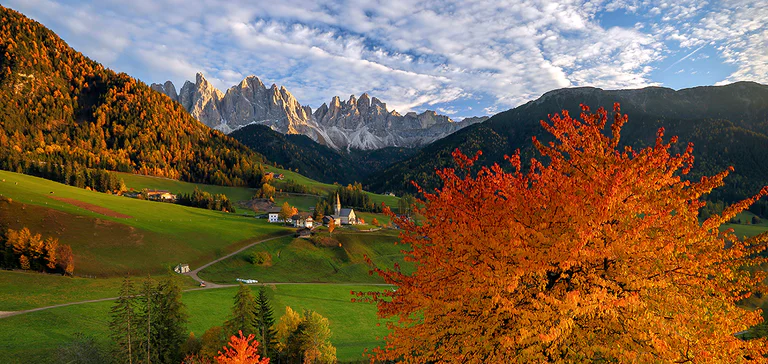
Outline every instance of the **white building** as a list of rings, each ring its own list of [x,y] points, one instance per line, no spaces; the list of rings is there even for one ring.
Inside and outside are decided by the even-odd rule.
[[[283,222],[279,219],[279,215],[281,211],[281,208],[279,208],[275,207],[268,210],[268,222],[273,223]]]

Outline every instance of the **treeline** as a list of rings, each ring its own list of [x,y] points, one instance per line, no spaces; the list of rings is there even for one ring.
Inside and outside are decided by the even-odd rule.
[[[80,336],[71,343],[60,348],[57,359],[61,362],[136,363],[177,363],[194,364],[217,363],[238,363],[242,361],[228,361],[234,356],[250,353],[248,363],[265,363],[264,359],[279,363],[319,363],[328,364],[336,362],[336,350],[330,342],[331,331],[328,320],[319,314],[308,310],[300,314],[286,306],[286,313],[276,322],[274,318],[272,306],[265,287],[261,287],[257,295],[253,294],[251,287],[241,284],[235,296],[231,314],[221,325],[211,327],[199,338],[192,333],[186,334],[188,316],[185,305],[181,300],[181,286],[176,276],[168,276],[157,282],[148,277],[137,288],[129,277],[124,280],[117,299],[111,309],[109,327],[111,346],[107,351],[98,346],[94,340]]]
[[[20,230],[6,229],[0,233],[0,242],[4,248],[1,252],[0,264],[6,269],[17,269],[30,270],[49,273],[58,273],[72,276],[74,272],[74,257],[70,245],[59,244],[58,239],[50,237],[43,239],[40,234],[34,234],[26,227]]]
[[[233,139],[198,122],[184,110],[182,106],[125,74],[117,74],[72,49],[60,38],[40,24],[10,9],[0,7],[0,169],[55,177],[59,181],[78,179],[46,166],[71,166],[75,176],[86,169],[130,172],[208,184],[260,187],[264,158]]]
[[[382,206],[376,204],[371,200],[370,195],[363,190],[361,184],[356,182],[345,187],[339,185],[335,191],[330,192],[317,203],[315,207],[316,214],[323,213],[323,215],[333,215],[336,202],[336,197],[338,194],[341,205],[345,208],[352,207],[358,211],[382,213]]]
[[[223,211],[232,213],[236,212],[235,207],[225,194],[212,194],[206,191],[202,191],[195,187],[194,191],[190,194],[177,194],[177,203],[182,205],[220,211]]]
[[[109,331],[112,342],[111,355],[116,363],[179,363],[183,357],[182,348],[186,338],[186,327],[188,316],[185,305],[182,301],[182,289],[177,277],[167,276],[157,282],[148,277],[142,283],[140,287],[135,287],[133,281],[126,276],[119,292],[119,296],[110,310],[111,318],[109,325]]]
[[[107,193],[114,193],[125,192],[127,189],[125,183],[116,173],[104,170],[94,169],[87,168],[79,163],[66,161],[62,164],[58,164],[43,162],[34,162],[27,160],[21,160],[8,159],[0,161],[0,169],[36,176],[61,183],[81,188],[87,188],[96,191]]]

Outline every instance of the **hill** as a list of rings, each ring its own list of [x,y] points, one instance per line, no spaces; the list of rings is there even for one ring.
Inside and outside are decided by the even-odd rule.
[[[88,168],[137,173],[211,184],[239,186],[260,186],[263,158],[231,138],[200,123],[187,113],[183,107],[142,83],[122,73],[118,74],[74,50],[49,29],[17,12],[0,6],[0,168],[40,176],[74,185],[82,185],[89,177]]]
[[[450,154],[457,148],[466,154],[472,155],[480,149],[483,153],[477,164],[487,166],[496,163],[505,167],[504,157],[520,148],[524,162],[537,155],[531,143],[532,135],[545,142],[552,140],[540,124],[540,120],[548,120],[547,115],[566,110],[573,115],[579,115],[581,102],[595,110],[601,106],[611,111],[614,102],[620,102],[623,114],[629,114],[629,121],[622,130],[622,144],[640,147],[654,143],[657,128],[664,126],[668,137],[676,135],[681,139],[677,148],[684,148],[687,142],[694,142],[696,161],[691,177],[713,174],[733,165],[736,171],[728,177],[724,188],[713,193],[711,198],[731,201],[756,193],[761,186],[768,185],[768,109],[768,86],[750,82],[740,82],[724,86],[700,87],[676,91],[668,88],[652,87],[635,90],[605,90],[590,87],[556,90],[547,93],[540,98],[513,109],[497,114],[485,122],[467,127],[424,148],[415,155],[369,176],[363,185],[374,191],[414,191],[409,182],[413,180],[427,187],[437,187],[436,169],[454,166]],[[765,214],[766,204],[761,204],[755,207]]]
[[[233,132],[228,135],[239,141],[256,152],[263,155],[269,160],[289,169],[298,171],[309,178],[328,183],[336,182],[346,184],[361,180],[375,171],[407,158],[415,153],[416,149],[406,148],[390,147],[372,150],[361,150],[339,151],[316,142],[305,135],[297,134],[283,134],[263,125],[249,125]]]
[[[194,267],[253,242],[268,237],[290,233],[289,229],[258,219],[220,212],[164,203],[141,200],[84,190],[39,178],[0,170],[0,195],[8,199],[0,200],[0,228],[19,229],[26,226],[35,233],[58,238],[61,243],[71,245],[75,258],[75,274],[100,277],[165,272],[170,267],[179,263],[188,263]]]

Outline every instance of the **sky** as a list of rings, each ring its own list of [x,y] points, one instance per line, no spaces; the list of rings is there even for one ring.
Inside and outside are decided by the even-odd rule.
[[[283,85],[303,104],[316,108],[337,94],[343,98],[368,92],[399,112],[434,110],[458,120],[470,116],[491,115],[535,99],[553,89],[584,86],[617,89],[663,86],[675,89],[749,81],[768,84],[768,0],[701,0],[539,0],[505,1],[466,0],[452,1],[383,0],[352,1],[254,0],[199,1],[191,0],[4,0],[4,5],[35,19],[51,29],[77,50],[117,72],[124,72],[147,83],[173,81],[177,88],[200,72],[215,86],[224,91],[249,75],[256,75],[267,85]]]

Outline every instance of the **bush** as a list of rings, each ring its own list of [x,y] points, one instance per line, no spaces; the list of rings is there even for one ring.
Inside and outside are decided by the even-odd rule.
[[[268,252],[260,251],[255,251],[250,254],[250,260],[252,264],[257,265],[261,265],[269,261],[271,261],[271,256]]]
[[[340,245],[339,241],[336,239],[332,237],[326,236],[313,236],[310,240],[315,246],[322,247],[336,247]]]

